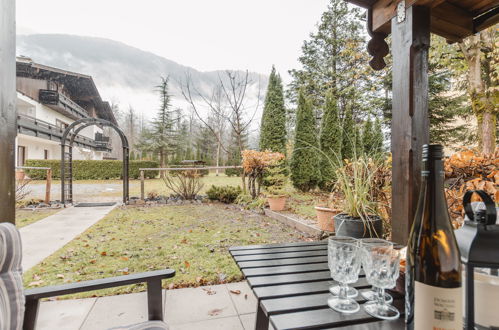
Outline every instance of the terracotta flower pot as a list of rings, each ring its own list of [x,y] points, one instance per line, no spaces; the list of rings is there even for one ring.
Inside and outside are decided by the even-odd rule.
[[[327,207],[315,206],[319,228],[324,231],[333,232],[334,232],[334,222],[333,217],[340,212]]]
[[[285,209],[286,196],[274,196],[272,197],[267,197],[267,200],[269,204],[270,210],[275,211],[281,211]]]
[[[16,180],[23,180],[25,177],[25,172],[22,170],[18,170],[15,172],[15,176]]]

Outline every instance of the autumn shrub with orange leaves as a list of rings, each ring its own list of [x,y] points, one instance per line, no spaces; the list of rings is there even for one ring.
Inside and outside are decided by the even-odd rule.
[[[248,189],[252,197],[252,198],[256,198],[260,192],[260,188],[263,178],[265,171],[268,167],[277,165],[277,164],[286,157],[282,153],[276,152],[265,151],[247,150],[242,151],[242,164],[244,172],[248,178]]]
[[[499,148],[497,148],[493,154],[486,155],[476,150],[466,149],[456,153],[446,159],[444,164],[446,180],[446,196],[449,208],[449,212],[453,221],[453,225],[457,228],[462,225],[464,217],[464,209],[462,204],[463,196],[467,190],[484,190],[493,198],[496,203],[499,203]],[[480,201],[479,197],[475,195],[473,201]]]

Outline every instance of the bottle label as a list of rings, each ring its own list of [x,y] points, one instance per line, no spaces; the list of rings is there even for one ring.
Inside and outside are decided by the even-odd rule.
[[[415,300],[414,311],[414,330],[459,330],[463,329],[462,309],[462,288],[442,288],[429,285],[416,281],[415,280],[414,302]]]

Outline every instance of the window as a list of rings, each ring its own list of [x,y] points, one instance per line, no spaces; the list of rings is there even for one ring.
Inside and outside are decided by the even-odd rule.
[[[66,129],[69,125],[66,123],[58,119],[56,119],[56,127],[63,129]]]
[[[49,159],[49,151],[45,149],[44,152],[44,158],[45,160]]]
[[[26,147],[24,146],[18,146],[17,153],[17,166],[24,166],[26,157]]]

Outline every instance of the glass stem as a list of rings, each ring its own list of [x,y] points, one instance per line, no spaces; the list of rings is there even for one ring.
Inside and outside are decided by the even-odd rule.
[[[347,299],[347,297],[348,285],[345,283],[341,283],[339,284],[340,286],[339,295],[339,299],[343,299],[341,300]]]
[[[381,306],[385,305],[385,289],[383,288],[377,288],[377,301],[378,305],[382,305]]]

